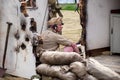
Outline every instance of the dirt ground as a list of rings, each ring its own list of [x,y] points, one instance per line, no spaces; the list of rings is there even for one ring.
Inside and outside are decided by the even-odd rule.
[[[72,40],[72,41],[76,43],[76,41],[77,43],[80,38],[82,29],[82,28],[80,24],[80,18],[78,13],[74,11],[70,11],[62,10],[63,18],[63,23],[64,23],[63,27],[63,31],[62,32],[65,37]]]
[[[76,43],[79,39],[81,34],[81,30],[82,30],[80,25],[79,14],[78,13],[73,11],[69,11],[63,10],[62,13],[64,17],[63,18],[63,24],[64,22],[63,28],[62,35]],[[29,80],[27,79],[26,79],[18,77],[12,76],[7,74],[2,78],[0,78],[0,80]]]

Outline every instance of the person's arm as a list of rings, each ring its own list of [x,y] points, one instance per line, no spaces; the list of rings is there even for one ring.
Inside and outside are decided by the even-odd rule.
[[[61,35],[58,35],[57,33],[56,38],[58,40],[56,40],[58,44],[64,45],[65,46],[69,46],[73,48],[73,51],[79,53],[80,52],[76,44],[65,38]]]
[[[76,44],[74,43],[72,43],[71,46],[73,48],[74,52],[80,53],[78,52],[80,52]]]

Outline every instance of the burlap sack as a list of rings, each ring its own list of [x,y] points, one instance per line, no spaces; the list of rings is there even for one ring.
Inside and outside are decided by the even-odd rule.
[[[63,66],[51,66],[47,64],[40,64],[36,69],[37,72],[42,75],[53,77],[59,78],[61,75],[69,71],[69,67],[67,65]]]
[[[59,79],[57,78],[53,78],[52,80],[77,80],[77,78],[75,74],[71,72],[66,72],[68,73],[61,74],[59,77]]]
[[[83,63],[79,62],[74,62],[70,64],[70,71],[74,73],[80,78],[84,77],[85,76],[87,72],[86,71],[85,65]]]
[[[37,72],[42,75],[53,77],[58,77],[58,71],[54,70],[56,69],[51,68],[51,66],[46,64],[40,64],[36,69]]]
[[[105,65],[100,64],[99,62],[92,58],[89,58],[87,62],[87,66],[88,72],[99,80],[120,80],[120,75],[118,74],[114,71],[109,68],[104,66]]]
[[[76,75],[71,72],[67,72],[69,71],[69,67],[67,65],[63,66],[51,66],[47,64],[40,64],[36,69],[37,72],[42,75],[53,77],[57,78],[61,80],[76,80]]]
[[[99,80],[93,76],[89,74],[88,74],[82,79],[85,80]]]
[[[76,61],[82,61],[83,60],[81,56],[77,53],[73,52],[65,52],[51,51],[47,51],[43,53],[40,58],[40,61],[43,63],[54,65],[64,65],[69,64]]]
[[[76,75],[75,74],[71,72],[67,72],[67,73],[62,74],[58,77],[62,80],[77,80]]]
[[[52,79],[55,80],[59,80],[61,79],[55,78]]]

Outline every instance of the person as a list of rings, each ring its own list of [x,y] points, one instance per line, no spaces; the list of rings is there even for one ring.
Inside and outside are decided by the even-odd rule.
[[[75,12],[78,11],[76,12],[80,13],[79,10],[79,6],[80,2],[79,4],[80,0],[75,0],[76,2],[76,7]]]
[[[61,32],[63,27],[62,24],[62,18],[61,17],[55,18],[57,17],[50,19],[48,22],[48,29],[41,34],[41,35],[43,42],[42,48],[46,50],[52,51],[56,51],[59,47],[61,45],[65,46],[72,47],[73,51],[79,53],[79,49],[77,48],[76,44],[62,36],[62,35],[59,34],[59,32]]]
[[[54,17],[58,17],[57,16],[58,13],[58,16],[63,17],[63,15],[60,10],[61,10],[61,6],[59,5],[58,0],[48,0],[49,12],[48,16],[49,18],[50,19]]]

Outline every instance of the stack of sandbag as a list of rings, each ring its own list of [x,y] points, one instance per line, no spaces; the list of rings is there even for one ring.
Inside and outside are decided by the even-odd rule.
[[[76,80],[76,75],[71,72],[69,72],[70,68],[66,65],[62,66],[51,66],[47,64],[40,64],[37,68],[37,72],[42,75],[49,76],[55,78],[57,78],[61,80]]]
[[[50,51],[45,51],[47,52],[43,52],[40,58],[40,60],[42,64],[39,65],[36,69],[37,72],[41,75],[48,76],[53,78],[55,78],[51,80],[77,80],[81,77],[84,77],[86,74],[86,69],[83,63],[81,63],[83,60],[81,56],[80,55],[80,54],[73,52],[66,52]]]
[[[71,72],[72,72],[79,78],[76,80],[99,80],[97,79],[91,75],[87,73],[87,71],[86,67],[83,63],[79,62],[74,62],[70,64],[70,68]]]
[[[86,61],[87,66],[86,64],[86,66],[82,63],[83,61],[82,57],[77,53],[73,52],[65,52],[49,51],[45,51],[47,52],[43,52],[40,58],[40,61],[43,63],[39,65],[36,69],[37,72],[41,75],[47,76],[52,78],[50,80],[120,80],[120,75],[108,68],[104,66],[94,59],[92,58],[88,58]],[[48,80],[50,79],[46,79]]]

